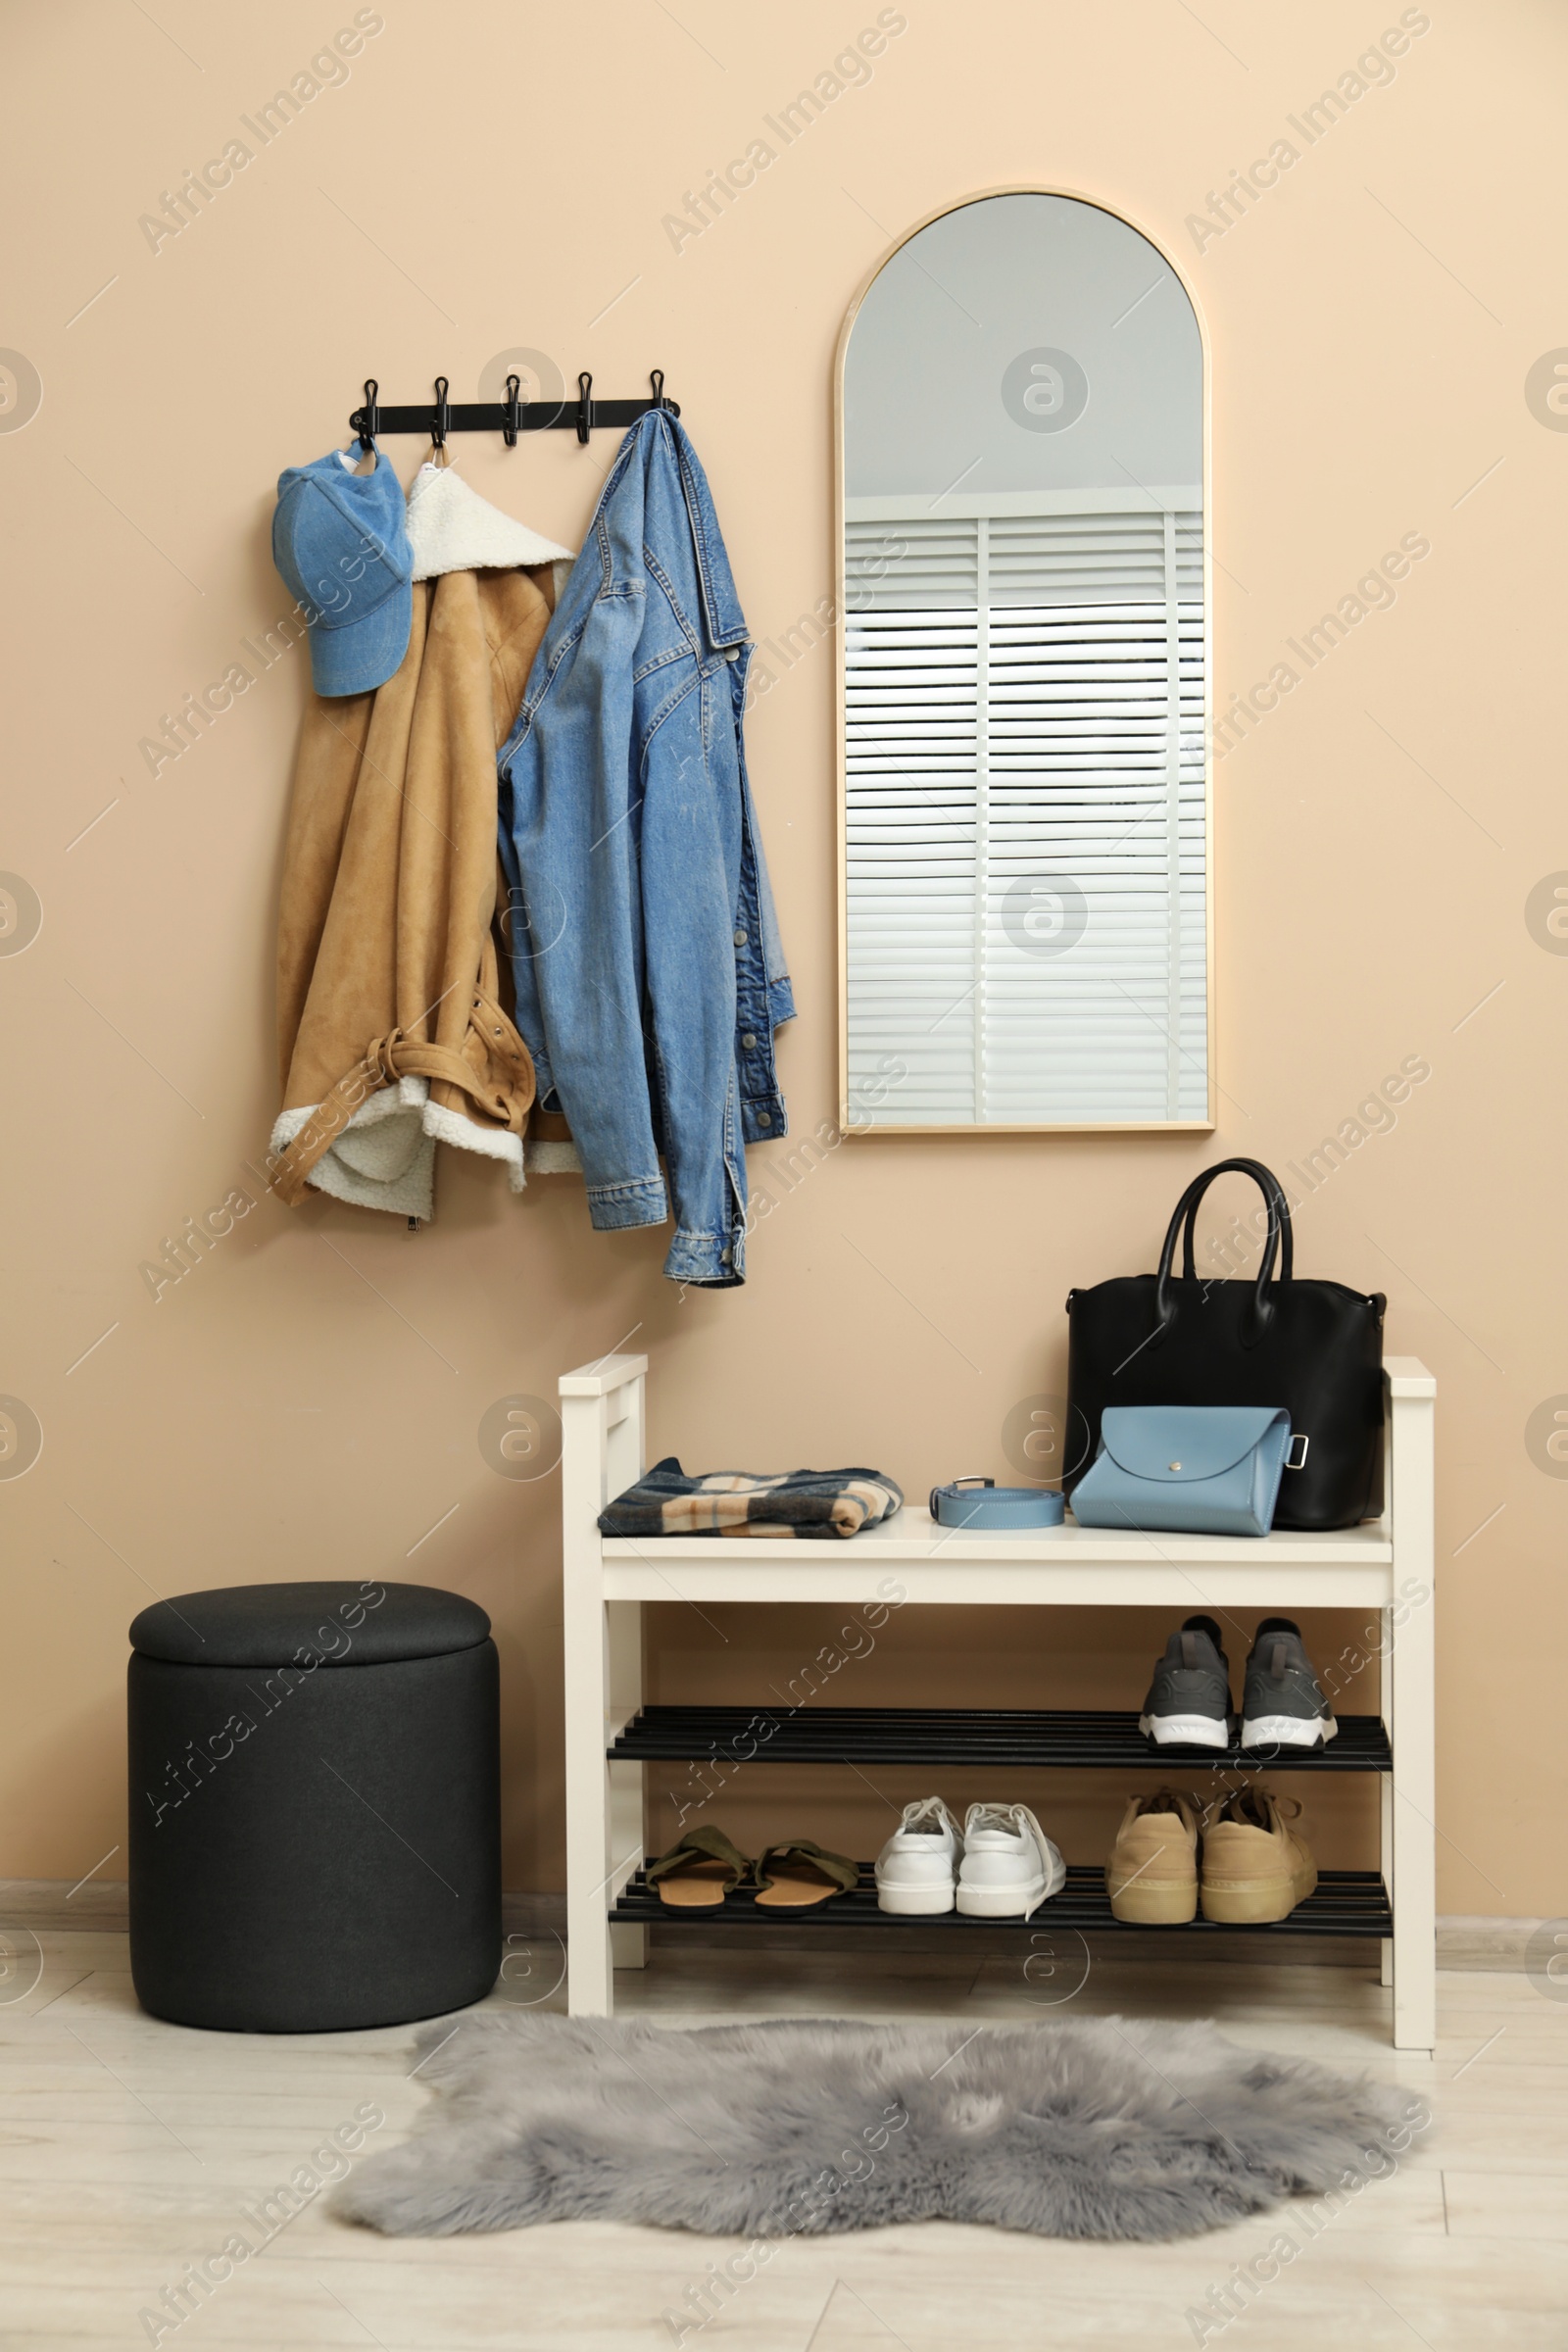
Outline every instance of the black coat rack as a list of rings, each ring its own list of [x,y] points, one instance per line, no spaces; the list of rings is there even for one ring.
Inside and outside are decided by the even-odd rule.
[[[431,409],[414,406],[379,407],[377,380],[366,379],[364,405],[350,416],[349,425],[368,454],[377,433],[427,435],[437,449],[444,446],[448,432],[500,431],[507,445],[514,447],[519,433],[555,429],[575,429],[579,442],[586,444],[595,426],[626,427],[650,410],[659,409],[678,417],[679,405],[664,397],[662,369],[651,372],[651,399],[594,401],[591,372],[579,373],[577,400],[564,396],[558,402],[522,402],[519,374],[508,374],[506,400],[489,403],[453,404],[448,401],[449,378],[435,378],[435,402]]]

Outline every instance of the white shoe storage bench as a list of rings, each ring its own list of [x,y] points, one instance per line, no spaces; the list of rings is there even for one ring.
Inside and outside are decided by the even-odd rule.
[[[615,1966],[644,1966],[648,1926],[677,1922],[645,1884],[644,1766],[649,1760],[710,1760],[771,1707],[644,1706],[642,1611],[646,1602],[880,1604],[893,1577],[900,1606],[1067,1605],[1163,1607],[1176,1623],[1197,1609],[1288,1611],[1344,1606],[1378,1613],[1382,1716],[1341,1717],[1339,1737],[1321,1751],[1278,1759],[1278,1770],[1373,1772],[1381,1776],[1381,1872],[1321,1871],[1317,1891],[1285,1921],[1249,1934],[1379,1938],[1384,1984],[1392,1984],[1394,2046],[1427,2051],[1435,2044],[1433,1377],[1413,1358],[1388,1360],[1386,1509],[1382,1520],[1324,1535],[1278,1531],[1261,1540],[1115,1534],[1073,1526],[1022,1535],[953,1533],[914,1504],[851,1541],[737,1538],[628,1540],[602,1537],[597,1514],[644,1470],[645,1355],[614,1355],[560,1378],[564,1439],[565,1757],[570,2013],[610,2015]],[[1195,1764],[1257,1772],[1259,1760],[1241,1751],[1157,1750],[1137,1732],[1137,1713],[819,1707],[777,1708],[777,1732],[757,1749],[758,1761],[871,1762],[994,1764],[1002,1796],[1018,1785],[1004,1776],[1054,1766],[1138,1772]],[[1100,1867],[1070,1864],[1066,1887],[1027,1921],[971,1920],[954,1912],[919,1924],[957,1936],[1004,1936],[1057,1923],[1086,1932],[1115,1932]],[[881,1922],[868,1862],[858,1888],[812,1912],[784,1914],[789,1926]],[[762,1936],[778,1918],[740,1893],[689,1920],[745,1936]],[[1180,1938],[1235,1932],[1199,1921],[1136,1933]]]

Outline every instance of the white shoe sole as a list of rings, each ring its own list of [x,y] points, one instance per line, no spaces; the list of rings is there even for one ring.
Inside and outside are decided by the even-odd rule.
[[[1337,1736],[1339,1726],[1333,1717],[1314,1719],[1281,1716],[1244,1719],[1239,1745],[1248,1749],[1264,1746],[1309,1749],[1322,1745]]]
[[[1139,1733],[1152,1739],[1157,1745],[1178,1744],[1222,1749],[1230,1745],[1231,1734],[1228,1725],[1209,1716],[1189,1715],[1160,1717],[1142,1715],[1139,1720]]]
[[[966,1886],[960,1879],[956,1890],[956,1910],[967,1916],[985,1918],[1029,1917],[1042,1902],[1058,1892],[1065,1884],[1066,1868],[1064,1862],[1056,1865],[1048,1878],[1038,1878],[1019,1887],[992,1886]]]
[[[931,1916],[945,1914],[953,1910],[955,1903],[955,1887],[951,1883],[946,1886],[904,1887],[879,1882],[877,1887],[878,1908],[886,1912],[908,1916]]]

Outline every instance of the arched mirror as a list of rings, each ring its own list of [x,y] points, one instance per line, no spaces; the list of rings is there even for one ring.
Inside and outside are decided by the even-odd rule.
[[[1182,280],[1154,245],[1112,212],[1058,193],[1001,192],[964,203],[920,226],[880,267],[846,322],[839,380],[844,1125],[853,1132],[1212,1125],[1206,727],[1205,387],[1201,331]]]

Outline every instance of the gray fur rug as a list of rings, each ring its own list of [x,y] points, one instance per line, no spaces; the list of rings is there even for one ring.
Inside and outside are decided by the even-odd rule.
[[[627,2022],[477,2014],[421,2034],[422,2070],[439,2094],[410,2142],[367,2159],[336,2193],[338,2213],[388,2233],[448,2234],[588,2217],[767,2239],[939,2218],[1071,2238],[1163,2240],[1222,2226],[1296,2194],[1356,2188],[1396,2169],[1396,2157],[1428,2118],[1413,2093],[1232,2045],[1214,2027],[1100,2019],[980,2029],[790,2020],[689,2030]]]

